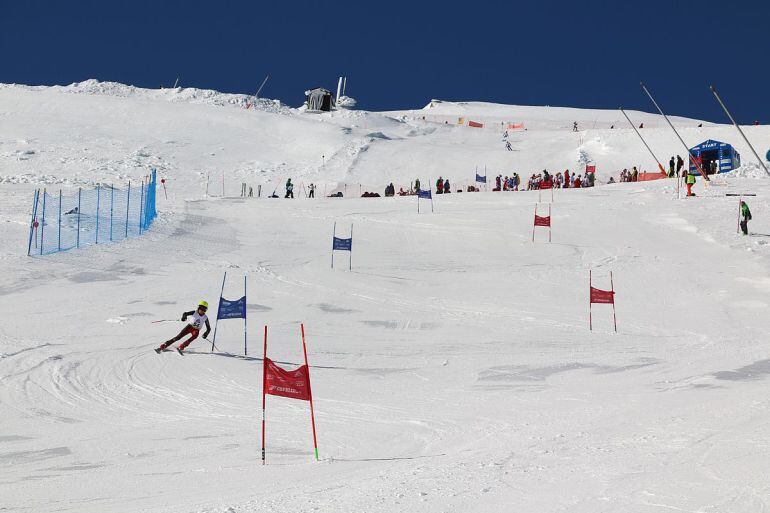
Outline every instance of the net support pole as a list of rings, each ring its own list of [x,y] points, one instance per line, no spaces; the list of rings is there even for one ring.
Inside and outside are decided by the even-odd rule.
[[[62,192],[60,188],[59,200],[58,217],[58,251],[61,251],[61,226],[62,196]]]
[[[44,188],[43,195],[43,204],[42,209],[43,207],[42,222],[41,226],[40,247],[40,255],[44,254],[43,253],[44,239],[45,219],[46,205],[46,200],[47,192]]]
[[[264,329],[263,358],[263,369],[262,392],[262,418],[261,441],[261,452],[262,464],[265,465],[266,463],[265,436],[266,418],[265,412],[266,396],[267,382],[266,377],[267,341],[268,329],[265,324]]]
[[[142,235],[143,225],[144,202],[144,179],[141,184],[140,202],[139,217],[139,234]]]
[[[128,219],[130,207],[130,197],[131,187],[131,183],[129,180],[128,184],[126,200],[127,203],[126,208],[125,234],[125,238],[129,237],[128,236]]]
[[[212,345],[211,352],[213,352],[215,345],[216,337],[217,333],[217,329],[219,317],[219,303],[218,304],[217,317],[215,321],[215,326],[214,333],[212,341]],[[222,297],[226,279],[226,271],[225,271],[222,284],[219,301],[220,303],[221,301]]]
[[[311,418],[311,422],[313,438],[314,452],[316,461],[319,461],[316,430],[314,412],[311,382],[306,346],[304,324],[301,324],[301,328],[302,342],[305,365],[308,370],[308,387]]]
[[[727,108],[725,104],[716,89],[712,84],[710,89],[722,108],[741,135],[744,140],[750,148],[758,161],[763,168],[766,174],[770,175],[770,172],[764,162],[759,156],[754,147],[749,141],[740,127]]]
[[[617,332],[616,313],[615,306],[614,285],[613,278],[613,274],[611,270],[610,272],[611,285],[612,297],[613,301],[612,302],[614,328],[616,334]]]
[[[694,163],[697,169],[705,181],[709,181],[708,175],[703,170],[699,162],[697,161],[687,145],[682,138],[669,119],[663,112],[643,82],[640,82],[641,87],[650,99],[656,108],[663,117],[684,147],[687,153],[690,157],[690,161]]]
[[[81,202],[82,188],[78,188],[78,196],[77,219],[77,224],[76,243],[76,247],[79,248],[80,232],[81,210]]]
[[[592,330],[592,302],[591,298],[592,282],[592,272],[593,271],[589,270],[589,330],[593,331]]]
[[[351,224],[350,236],[350,240],[351,246],[349,252],[349,270],[352,270],[352,246],[353,228],[353,224]]]
[[[552,223],[551,210],[551,206],[549,203],[549,244],[552,240]]]
[[[247,278],[244,274],[244,356],[247,356],[247,301],[246,297],[247,291]]]
[[[111,184],[110,189],[110,228],[109,233],[110,235],[109,240],[112,241],[113,239],[113,224],[114,202],[114,184]]]
[[[97,197],[96,212],[95,227],[96,225],[95,232],[95,244],[98,244],[99,225],[100,205],[100,186],[101,185],[97,184]]]
[[[34,231],[34,225],[36,217],[38,201],[39,199],[39,189],[37,189],[33,196],[33,205],[31,217],[30,227],[30,231],[28,245],[28,257],[31,253],[31,248],[33,235]]]
[[[336,222],[334,223],[333,232],[333,244],[331,252],[331,267],[333,270],[334,256],[334,240],[336,237]]]

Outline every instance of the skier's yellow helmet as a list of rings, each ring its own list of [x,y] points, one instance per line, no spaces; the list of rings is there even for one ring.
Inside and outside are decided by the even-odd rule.
[[[201,300],[198,305],[199,307],[203,307],[207,309],[208,309],[208,305],[209,306],[207,301]]]

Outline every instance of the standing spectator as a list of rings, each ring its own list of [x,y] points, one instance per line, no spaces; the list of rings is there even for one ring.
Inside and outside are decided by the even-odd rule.
[[[673,177],[674,176],[675,168],[675,161],[673,156],[672,156],[669,162],[669,177]]]
[[[748,223],[752,218],[752,216],[748,206],[745,201],[741,201],[740,205],[741,217],[742,219],[740,223],[741,230],[744,235],[748,235]]]
[[[285,198],[294,198],[293,191],[293,187],[294,187],[291,181],[291,178],[288,178],[288,179],[285,186],[286,194],[285,193]]]
[[[637,169],[635,165],[633,168],[631,180],[633,182],[637,182],[638,178],[638,174],[639,174]]]
[[[684,166],[684,162],[681,156],[677,154],[676,176],[680,176],[681,171],[683,166]]]
[[[440,176],[437,181],[436,184],[437,194],[442,194],[443,192],[443,187],[444,181],[442,177]]]
[[[414,183],[415,191],[420,191],[420,184],[421,186],[420,179],[418,178],[416,178]]]
[[[570,174],[568,168],[564,173],[564,186],[565,188],[569,188],[571,184],[570,183]]]
[[[310,183],[308,189],[309,189],[309,193],[308,197],[310,198],[314,198],[314,192],[316,188],[316,186],[312,183]]]
[[[692,192],[692,188],[696,181],[694,174],[692,174],[688,172],[686,172],[685,176],[686,176],[685,180],[686,182],[687,192],[687,196],[694,196],[696,195]]]
[[[451,188],[449,179],[446,179],[444,182],[443,187],[444,185],[444,194],[452,193],[451,192]]]

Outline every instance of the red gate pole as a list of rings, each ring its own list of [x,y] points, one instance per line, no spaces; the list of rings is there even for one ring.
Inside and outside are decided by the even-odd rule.
[[[592,332],[592,302],[591,298],[592,282],[592,272],[593,271],[589,270],[589,328]]]
[[[551,210],[551,206],[549,203],[549,244],[552,240],[551,234],[552,232],[552,223]]]
[[[534,244],[535,236],[535,221],[533,217],[533,224],[532,237],[532,241]],[[535,209],[535,214],[534,212],[535,219],[537,216],[537,204],[536,202]]]
[[[617,333],[616,312],[615,307],[615,303],[614,298],[615,300],[614,291],[614,287],[612,271],[610,271],[611,284],[612,296],[613,300],[612,304],[613,310],[613,319],[615,332]]]
[[[262,443],[262,447],[261,456],[263,465],[266,465],[265,454],[265,413],[266,391],[267,382],[266,377],[267,331],[268,329],[265,324],[264,331],[263,360],[263,373],[262,406],[262,435],[261,439]]]
[[[304,324],[301,324],[301,330],[303,350],[304,357],[305,361],[308,371],[308,385],[309,399],[311,415],[311,421],[313,437],[314,451],[316,461],[319,461],[317,442],[316,429],[315,423],[311,384],[309,367],[306,348],[305,337]]]

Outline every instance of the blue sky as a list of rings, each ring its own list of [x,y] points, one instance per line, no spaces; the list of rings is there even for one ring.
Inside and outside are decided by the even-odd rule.
[[[667,113],[727,122],[707,88],[714,83],[739,121],[770,123],[770,103],[767,99],[770,2],[660,1],[541,1],[411,2],[211,1],[78,1],[0,0],[0,83],[63,84],[94,78],[148,87],[171,86],[178,75],[183,86],[209,88],[230,92],[253,93],[267,73],[272,76],[262,95],[299,106],[307,87],[322,85],[333,90],[340,73],[348,76],[348,93],[359,101],[359,107],[372,110],[422,108],[430,99],[475,100],[515,104],[654,110],[638,85],[643,79]]]

